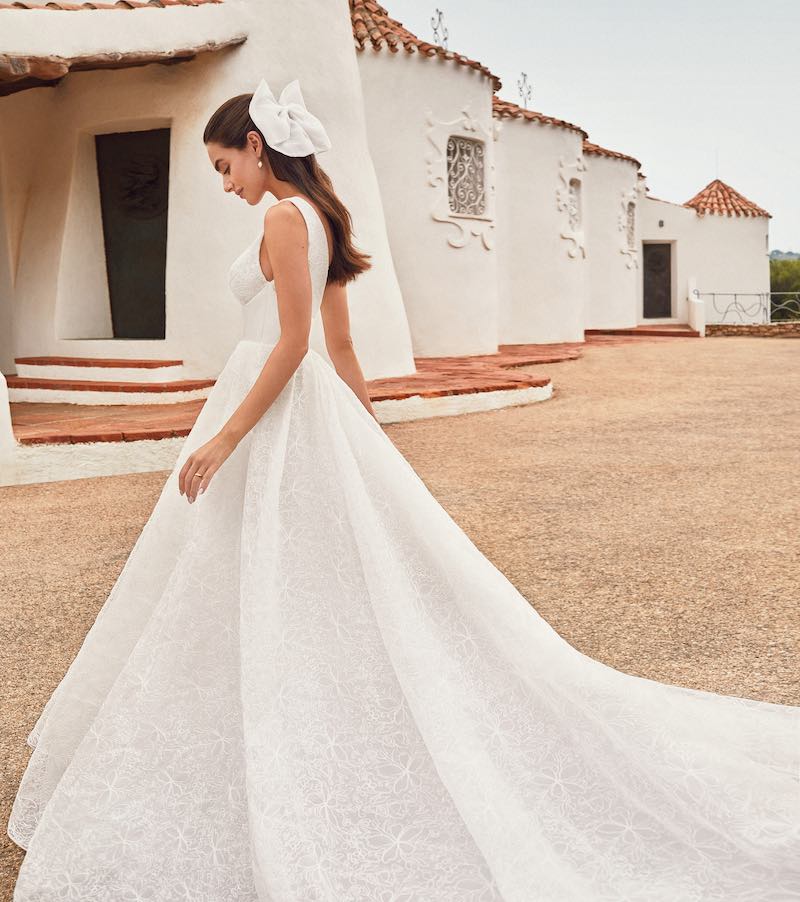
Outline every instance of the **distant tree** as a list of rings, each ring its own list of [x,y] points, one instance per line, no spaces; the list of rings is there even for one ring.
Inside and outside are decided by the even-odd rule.
[[[770,286],[772,292],[794,292],[797,296],[793,299],[784,295],[773,295],[771,299],[772,303],[772,321],[778,321],[800,318],[800,259],[770,259]]]

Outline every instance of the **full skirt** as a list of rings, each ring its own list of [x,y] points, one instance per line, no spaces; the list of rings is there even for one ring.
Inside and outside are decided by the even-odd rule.
[[[326,360],[311,349],[283,391],[191,506],[177,491],[177,474],[188,456],[218,431],[252,386],[273,346],[245,339],[236,346],[199,414],[141,534],[77,655],[27,738],[33,749],[7,826],[10,837],[27,851],[17,879],[14,902],[605,902],[782,902],[800,898],[800,708],[696,690],[623,673],[584,655],[566,642],[468,538]]]

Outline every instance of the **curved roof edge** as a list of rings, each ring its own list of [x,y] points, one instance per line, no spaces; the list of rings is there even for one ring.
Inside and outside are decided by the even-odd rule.
[[[370,45],[375,51],[385,48],[397,53],[401,48],[410,53],[418,52],[427,57],[438,56],[471,68],[483,74],[491,80],[495,91],[502,87],[502,81],[484,65],[463,55],[420,39],[388,14],[387,10],[375,0],[349,0],[352,26],[356,49],[362,51]]]
[[[538,111],[530,110],[510,101],[503,100],[496,95],[492,97],[493,115],[497,118],[519,118],[531,121],[535,121],[579,132],[585,140],[588,135],[581,127],[563,120],[548,116]]]
[[[628,161],[634,163],[640,170],[641,166],[640,161],[629,155],[603,147],[587,140],[583,141],[583,149],[585,153],[593,154]]]

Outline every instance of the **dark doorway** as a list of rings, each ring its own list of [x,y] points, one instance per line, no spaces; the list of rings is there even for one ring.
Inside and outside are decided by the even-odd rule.
[[[668,317],[672,316],[671,303],[671,243],[644,243],[643,248],[643,318],[657,318]]]
[[[109,293],[112,319],[113,337],[131,339],[163,339],[165,335],[165,288],[170,129],[160,129],[96,135],[95,141]]]

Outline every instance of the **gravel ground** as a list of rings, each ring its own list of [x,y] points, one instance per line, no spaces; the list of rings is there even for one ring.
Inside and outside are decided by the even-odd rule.
[[[559,633],[582,652],[626,672],[681,685],[795,705],[800,704],[799,641],[800,549],[800,344],[787,338],[715,337],[708,339],[671,338],[588,344],[580,360],[529,368],[553,377],[554,398],[528,406],[386,426],[386,431],[449,513]],[[4,533],[0,549],[0,614],[10,641],[3,643],[2,759],[5,767],[0,812],[3,828],[29,751],[24,741],[40,710],[71,662],[153,507],[168,473],[162,472],[0,488]],[[0,846],[0,899],[9,899],[22,853],[2,831]]]

